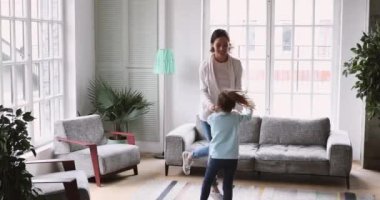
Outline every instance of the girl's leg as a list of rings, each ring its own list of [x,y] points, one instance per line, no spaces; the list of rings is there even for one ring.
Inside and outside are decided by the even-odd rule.
[[[209,196],[211,187],[212,184],[219,168],[218,160],[217,160],[210,158],[209,159],[208,166],[207,166],[204,179],[202,186],[201,195],[200,199],[203,200],[207,200]]]
[[[223,163],[224,169],[223,191],[224,199],[225,200],[232,200],[233,194],[233,181],[237,166],[238,160],[236,159],[227,159],[229,160],[224,160],[225,163]]]
[[[194,158],[207,157],[209,154],[209,148],[208,143],[206,146],[198,148],[194,150],[193,151],[190,156],[190,159]],[[201,121],[201,126],[202,124],[203,131],[208,142],[210,142],[212,138],[211,135],[211,128],[209,124],[205,121]]]
[[[201,120],[200,123],[201,121],[201,125],[203,130],[204,136],[207,140],[209,142],[210,142],[212,138],[211,133],[211,128],[208,122],[204,121]]]

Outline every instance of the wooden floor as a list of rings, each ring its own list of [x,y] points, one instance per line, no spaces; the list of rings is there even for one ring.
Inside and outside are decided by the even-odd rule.
[[[136,176],[133,175],[133,169],[108,178],[102,183],[102,187],[97,187],[95,183],[90,183],[90,194],[92,200],[121,200],[132,199],[131,195],[143,186],[145,182],[154,179],[161,179],[185,181],[197,183],[202,183],[204,170],[200,169],[192,169],[191,176],[185,176],[182,172],[181,167],[170,167],[168,177],[164,173],[164,160],[154,158],[149,154],[145,154],[142,158],[141,162],[138,166],[139,174]],[[327,191],[347,191],[345,183],[345,179],[341,178],[303,175],[282,175],[278,174],[262,173],[260,177],[252,173],[237,173],[234,183],[236,185],[248,185],[289,188],[308,189]],[[351,174],[351,187],[350,191],[360,193],[369,193],[374,194],[377,198],[380,197],[380,172],[367,170],[363,169],[358,162],[354,162]]]

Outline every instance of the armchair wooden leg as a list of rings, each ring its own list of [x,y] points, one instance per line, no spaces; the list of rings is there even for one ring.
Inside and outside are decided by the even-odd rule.
[[[348,174],[345,179],[346,179],[346,186],[349,191],[350,188],[350,177]]]
[[[138,170],[137,165],[133,167],[134,175],[138,175]]]
[[[168,166],[165,162],[165,176],[168,176],[169,166],[169,164]]]
[[[96,183],[99,188],[101,185],[99,163],[98,158],[97,147],[95,146],[90,146],[90,150],[91,156],[93,167],[95,178]]]
[[[76,179],[72,180],[74,181],[62,183],[64,184],[64,186],[67,199],[74,200],[80,200],[79,188],[78,190],[78,188]]]

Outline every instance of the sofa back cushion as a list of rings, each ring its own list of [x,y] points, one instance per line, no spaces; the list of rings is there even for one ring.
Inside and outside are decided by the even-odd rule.
[[[272,144],[295,145],[321,145],[325,146],[330,132],[330,120],[327,118],[314,119],[310,120],[300,119],[280,118],[272,117],[263,117],[261,126],[260,139],[260,144]]]
[[[261,117],[255,116],[253,116],[251,120],[241,122],[239,129],[239,143],[258,143],[259,141],[260,133],[260,129],[262,121]]]

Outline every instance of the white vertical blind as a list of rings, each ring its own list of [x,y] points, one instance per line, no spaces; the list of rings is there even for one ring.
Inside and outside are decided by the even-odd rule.
[[[158,46],[158,1],[154,0],[97,0],[95,9],[96,21],[96,30],[95,34],[96,40],[96,74],[116,88],[132,88],[130,89],[141,91],[147,100],[153,103],[149,112],[139,119],[134,121],[129,124],[129,131],[134,132],[139,141],[144,141],[159,142],[158,90],[158,76],[153,73],[153,68],[155,56]]]

